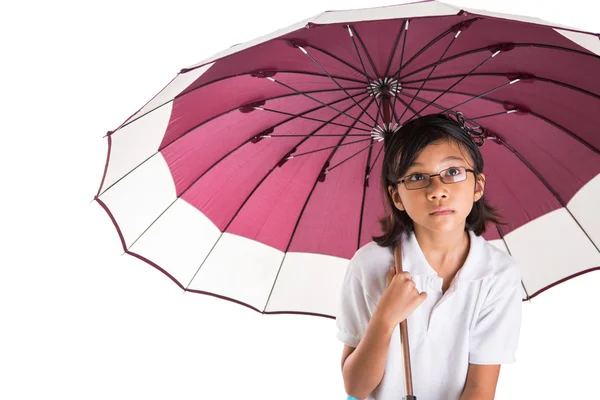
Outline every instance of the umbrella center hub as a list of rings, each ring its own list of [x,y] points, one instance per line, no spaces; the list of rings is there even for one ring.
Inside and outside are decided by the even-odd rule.
[[[375,140],[379,142],[383,141],[386,136],[392,135],[398,131],[402,125],[389,123],[390,124],[377,125],[371,132],[371,137]]]
[[[383,95],[387,95],[390,97],[395,97],[398,91],[401,90],[401,84],[396,79],[389,77],[385,77],[373,81],[368,85],[367,90],[370,96],[375,96],[377,99]]]

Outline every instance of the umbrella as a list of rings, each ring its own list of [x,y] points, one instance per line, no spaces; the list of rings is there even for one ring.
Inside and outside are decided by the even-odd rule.
[[[486,231],[484,238],[512,255],[522,268],[522,298],[527,301],[555,285],[600,267],[600,213],[597,208],[600,193],[600,116],[597,112],[600,102],[600,41],[597,35],[531,18],[464,9],[433,1],[398,6],[346,11],[326,12],[266,36],[233,47],[180,71],[155,97],[107,135],[108,152],[104,175],[95,199],[115,224],[125,252],[154,266],[185,291],[221,297],[266,314],[291,313],[335,318],[339,290],[348,262],[357,249],[380,233],[376,219],[385,213],[377,178],[380,174],[384,134],[423,114],[452,111],[481,134],[487,177],[486,196],[504,215],[509,224]]]

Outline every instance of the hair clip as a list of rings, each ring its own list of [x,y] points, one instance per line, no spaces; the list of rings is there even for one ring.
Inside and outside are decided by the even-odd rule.
[[[485,137],[488,136],[488,131],[483,127],[474,123],[471,119],[465,118],[462,112],[458,111],[455,112],[450,110],[450,111],[445,112],[445,115],[453,120],[458,123],[463,130],[468,134],[477,146],[481,147],[484,143]]]

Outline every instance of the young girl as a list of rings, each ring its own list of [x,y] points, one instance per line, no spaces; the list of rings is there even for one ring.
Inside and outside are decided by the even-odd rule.
[[[407,319],[414,394],[418,400],[456,400],[493,399],[501,364],[514,363],[521,325],[521,280],[519,268],[509,255],[482,238],[487,223],[502,224],[498,214],[484,199],[485,177],[479,147],[464,124],[441,113],[417,118],[385,138],[382,183],[390,214],[380,220],[383,234],[359,249],[350,261],[343,283],[336,322],[338,339],[345,343],[342,358],[342,372],[346,393],[352,398],[376,400],[403,399],[405,389],[399,323]],[[393,249],[401,243],[402,272],[395,273]]]

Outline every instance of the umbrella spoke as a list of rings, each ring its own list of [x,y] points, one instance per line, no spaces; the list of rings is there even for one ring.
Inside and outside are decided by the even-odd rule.
[[[502,49],[498,49],[475,67],[467,74],[456,82],[430,102],[424,107],[419,111],[419,113],[428,108],[431,104],[437,100],[458,84],[468,77],[469,75],[488,61],[490,60],[502,51]],[[408,123],[415,115],[412,116],[412,117],[407,120]],[[514,80],[517,81],[519,80]]]
[[[398,93],[400,92],[400,85],[399,81],[400,77],[400,73],[403,67],[403,60],[404,52],[406,45],[406,40],[408,32],[409,25],[409,21],[407,18],[404,25],[404,35],[401,55],[400,60],[400,64],[396,74],[395,75],[395,81],[398,85],[395,93],[394,100],[392,106],[393,113],[396,118],[396,123],[400,126],[400,119],[396,116],[395,111],[396,102],[398,97]]]
[[[375,144],[380,142],[377,141],[364,148],[353,154],[347,158],[335,165],[330,168],[325,170],[324,173],[326,174],[330,172],[334,169],[353,158],[364,151],[372,147]]]
[[[179,195],[176,198],[141,234],[129,247],[130,250],[135,243],[139,241],[144,234],[159,220],[161,216],[173,206],[178,199],[182,198],[187,191],[207,173],[220,162],[237,150],[251,141],[252,138],[243,143],[239,146],[220,159],[209,168],[196,179]],[[248,200],[260,185],[281,162],[280,161],[266,174],[248,196],[233,216],[222,232],[226,231],[232,222]],[[328,124],[327,121],[313,131],[314,134]],[[308,138],[304,138],[301,142],[294,146],[294,150],[298,146],[305,142]],[[338,118],[341,112],[336,115],[329,120],[332,121],[336,118]],[[353,104],[344,111],[348,111],[355,106]],[[367,99],[369,97],[365,97],[360,100],[361,102]],[[210,254],[209,252],[202,264],[204,263]],[[199,267],[194,276],[196,275],[200,268]]]
[[[415,114],[416,114],[419,116],[421,116],[422,115],[418,112],[412,107],[402,99],[398,96],[398,100],[408,109]],[[400,121],[400,119],[396,116],[397,121]],[[416,95],[415,97],[412,98],[416,98]],[[395,109],[394,112],[395,114]]]
[[[404,31],[403,27],[401,26],[398,33],[395,43],[392,50],[392,53],[388,62],[387,68],[386,69],[385,76],[388,76],[390,71],[391,65],[398,45],[403,31]]]
[[[369,168],[369,175],[368,173],[366,177],[367,181],[370,175],[370,171],[372,171],[381,153],[384,148],[384,146],[382,145],[373,163]]]
[[[500,113],[487,115],[490,116],[508,114],[514,113],[520,111],[517,109],[512,109]],[[449,111],[446,107],[435,102],[430,105],[442,110]],[[429,100],[423,98],[418,96],[414,96],[415,99],[420,101],[426,104]],[[464,119],[468,121],[473,121],[477,118],[469,118],[463,115]],[[442,90],[427,89],[423,89],[423,91],[434,91],[439,92]],[[407,97],[413,97],[406,93],[402,92],[400,93]],[[479,118],[488,117],[483,115],[482,117],[477,117]],[[459,111],[457,110],[453,110],[454,112]],[[411,88],[415,91],[417,89]],[[484,98],[488,101],[490,99]],[[455,92],[448,92],[451,93],[457,93]]]
[[[309,47],[318,51],[342,63],[355,71],[361,75],[362,75],[368,80],[370,79],[366,72],[362,73],[359,69],[329,52],[313,45],[314,44],[306,44],[306,47]],[[344,78],[339,78],[342,79],[346,79]]]
[[[279,81],[272,77],[266,77],[266,79],[285,87],[316,102],[325,106],[326,106],[336,112],[340,113],[353,119],[355,118],[342,111],[341,111],[315,98],[297,90]],[[352,96],[343,88],[332,78],[340,88],[341,90],[345,92],[350,99],[360,108],[364,111],[360,105],[356,101],[354,98],[356,95]],[[371,126],[361,120],[356,120],[359,122],[371,128]],[[368,113],[368,116],[375,121]]]
[[[583,94],[588,95],[600,100],[600,95],[572,85],[559,81],[553,79],[543,78],[536,76],[530,76],[531,79],[535,79],[537,81],[545,82],[560,86],[579,92]],[[490,76],[503,77],[507,77],[513,75],[512,73],[473,73],[470,77]],[[430,81],[436,80],[458,78],[464,76],[464,74],[458,74],[456,75],[440,76],[429,78]],[[407,84],[414,83],[422,81],[422,79],[415,79],[417,80],[403,82],[403,84]]]
[[[263,107],[254,107],[255,110],[266,111],[279,114],[284,115],[292,116],[297,118],[315,121],[320,122],[326,122],[328,121],[315,118],[303,116],[276,110],[271,109]],[[352,127],[349,125],[347,125],[339,123],[332,122],[328,122],[330,125],[335,125],[343,127]],[[353,129],[369,132],[372,131],[367,129],[362,128],[355,128]]]
[[[467,27],[481,18],[473,18],[473,19],[465,21],[454,26],[450,28],[443,32],[435,38],[433,39],[420,50],[403,65],[401,64],[400,68],[395,72],[398,74],[405,68],[417,59],[416,58],[422,54],[429,48],[447,35],[451,32]],[[420,69],[419,71],[432,67],[434,65],[430,65]]]
[[[263,134],[256,136],[257,139],[262,138],[272,138],[295,137],[333,137],[346,136],[353,137],[351,136],[358,137],[365,137],[370,136],[372,135],[362,134],[316,134],[312,135],[310,134],[302,135],[304,134],[299,134],[293,135],[295,134],[274,135]]]
[[[338,81],[329,74],[320,64],[317,60],[308,53],[306,49],[299,44],[296,43],[295,46],[296,47],[300,50],[307,56],[311,59],[311,61],[321,69],[332,81],[350,97],[350,96],[344,88],[340,85]],[[352,98],[352,99],[356,104],[363,112],[366,115],[377,125],[377,121],[364,109]],[[274,78],[270,78],[268,79],[272,79]]]
[[[473,121],[476,120],[491,117],[495,116],[508,114],[516,112],[518,112],[518,110],[514,109],[516,110],[510,110],[497,113],[494,113],[481,116],[477,117],[470,118],[469,120]]]
[[[267,307],[283,265],[291,244],[301,219],[307,206],[310,199],[317,185],[321,180],[322,174],[320,174],[315,181],[312,188],[305,201],[301,211],[300,211],[284,253],[284,256],[279,267],[278,272],[272,286],[271,291],[265,304],[265,310]],[[333,157],[337,150],[336,147],[331,153],[324,165],[322,170],[325,171],[330,161]],[[372,99],[367,106],[368,109],[372,105],[373,101]],[[365,111],[361,111],[358,118],[361,118]],[[342,138],[337,144],[341,144],[344,139]]]
[[[108,134],[112,134],[124,127],[132,123],[165,105],[175,100],[183,97],[212,84],[218,83],[225,80],[248,75],[252,76],[256,74],[256,71],[231,75],[212,80],[192,89],[188,90],[187,89],[174,97],[174,98],[167,101],[140,115],[133,119],[128,120],[113,131]],[[278,73],[285,74],[304,75],[320,77],[328,77],[325,75],[302,71],[279,70]],[[336,77],[338,79],[343,79],[355,83],[364,84],[366,82],[350,78]],[[313,93],[329,91],[337,91],[341,89],[328,89],[326,90],[310,91],[304,93]],[[264,99],[266,100],[270,100],[288,96],[290,95],[281,96]]]
[[[549,49],[574,53],[585,56],[595,58],[600,60],[600,55],[591,54],[586,52],[581,51],[564,47],[551,45],[535,43],[512,43],[509,45],[515,48],[545,48]],[[414,71],[407,74],[401,77],[403,79],[407,77],[415,74],[432,67],[437,64],[441,64],[463,57],[481,52],[490,51],[490,46],[474,49],[458,54],[451,56],[444,60],[439,61],[435,63],[427,65]]]
[[[146,159],[124,175],[108,187],[103,191],[96,196],[99,197],[105,193],[110,189],[121,181],[130,174],[143,165],[148,161],[158,154],[168,146],[181,138],[181,137],[161,148],[151,155]],[[323,106],[316,107],[312,109],[306,111],[299,115],[307,114],[323,109],[327,105],[335,104],[347,100],[346,98],[342,98],[331,102]],[[299,116],[297,114],[296,116],[282,121],[277,124],[266,130],[267,131],[290,121]],[[198,127],[204,124],[209,122],[218,117],[213,118],[201,124],[185,133],[184,135],[192,131]],[[240,108],[241,107],[228,111],[225,114]],[[362,93],[358,93],[356,96],[365,95]],[[249,139],[250,140],[254,139],[254,137]],[[234,152],[237,148],[233,150]],[[216,161],[218,162],[222,160]]]
[[[452,45],[461,33],[460,29],[452,39],[438,60],[442,60]],[[427,77],[421,84],[420,88],[419,89],[416,94],[417,96],[429,78],[438,66],[436,64],[430,71]],[[400,117],[400,121],[403,118],[406,112],[414,100],[414,97],[412,98],[408,106],[404,111]],[[418,113],[413,115],[413,116],[418,114]]]
[[[600,249],[597,244],[593,241],[589,235],[568,208],[566,203],[560,196],[551,186],[531,164],[513,148],[505,142],[501,140],[498,141],[515,155],[529,170],[535,174],[537,178],[541,181],[557,200],[561,205],[569,214],[597,251],[600,254]]]
[[[600,150],[592,145],[582,138],[556,122],[542,115],[530,110],[525,110],[528,114],[540,119],[554,126],[558,129],[564,132],[573,138],[578,141],[597,154],[600,154]],[[487,97],[480,97],[484,100],[504,105],[506,103],[503,101],[494,99]],[[447,91],[447,93],[463,95],[464,96],[476,96],[470,93],[454,91]],[[517,109],[514,109],[512,110],[508,110],[505,114],[510,114],[521,110]],[[423,91],[428,91],[439,92],[442,90],[434,89],[423,89]],[[447,109],[444,107],[433,103],[432,105],[442,110]],[[426,102],[428,101],[426,99],[416,98],[421,101]],[[411,96],[401,92],[400,93],[408,97]],[[472,120],[465,117],[465,120]]]
[[[198,124],[192,127],[176,138],[170,142],[165,144],[164,146],[160,147],[158,151],[161,151],[172,145],[175,142],[179,140],[183,137],[192,132],[196,129],[216,119],[229,113],[241,109],[238,105],[237,107],[225,111],[214,116],[209,119]],[[292,93],[265,99],[263,101],[279,100],[296,96],[303,95],[300,93]],[[325,90],[319,90],[315,91],[303,92],[307,94],[324,93],[337,92],[341,89],[327,89]]]
[[[474,100],[481,98],[486,95],[505,87],[517,82],[521,80],[518,78],[499,86],[488,91],[484,93],[473,97],[465,101],[447,108],[443,109],[442,113],[452,109],[454,109],[468,103]],[[445,91],[434,100],[436,100],[443,96],[445,94],[449,91]],[[414,90],[416,88],[405,88]],[[425,107],[426,109],[429,105],[429,104]]]
[[[499,226],[495,225],[499,235],[503,242],[508,252],[508,254],[512,256],[512,254],[507,244],[503,234]],[[527,290],[522,279],[521,280],[521,284],[526,295],[526,300],[528,300],[531,304],[531,298],[528,291]]]
[[[294,159],[299,157],[302,156],[307,155],[321,151],[327,150],[329,149],[341,147],[349,145],[366,141],[373,140],[370,138],[366,138],[368,139],[363,139],[352,142],[344,143],[337,145],[327,147],[314,150],[308,152],[291,155],[290,156],[285,159],[287,160]],[[348,136],[346,135],[335,135],[338,136]],[[331,137],[334,135],[326,135]]]
[[[372,82],[368,75],[366,69],[355,40],[352,28],[349,24],[347,27],[349,34],[352,39],[353,45],[355,49],[361,65],[364,71],[364,73],[368,80],[369,88],[369,92],[371,89]],[[377,111],[378,115],[377,118],[381,117],[382,121],[384,119],[381,113],[381,109],[380,104],[377,100],[377,94],[374,93],[374,99],[377,107]],[[377,73],[373,65],[372,66],[374,71],[377,77]],[[363,49],[366,54],[366,50],[363,44]],[[355,31],[357,38],[359,33]],[[378,121],[375,121],[375,124],[378,125]],[[362,46],[362,40],[361,43]],[[359,40],[360,42],[360,37]]]

